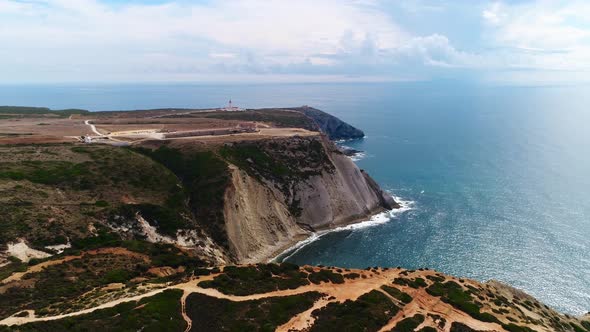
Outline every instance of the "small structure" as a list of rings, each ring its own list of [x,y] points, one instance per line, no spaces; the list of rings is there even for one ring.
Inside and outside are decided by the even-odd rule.
[[[257,128],[255,123],[249,122],[242,122],[238,124],[237,123],[236,128],[237,130],[245,132],[252,132],[256,131]]]
[[[244,109],[234,106],[233,107],[232,101],[230,98],[228,105],[223,109],[226,111],[241,111]]]

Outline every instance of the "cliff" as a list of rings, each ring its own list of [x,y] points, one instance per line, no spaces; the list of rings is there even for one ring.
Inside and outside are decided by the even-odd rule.
[[[230,162],[243,166],[230,165],[231,183],[225,193],[224,214],[228,237],[238,262],[254,262],[263,261],[315,230],[324,229],[362,220],[366,220],[372,215],[385,210],[400,207],[389,195],[383,192],[377,184],[329,141],[320,137],[305,137],[237,144],[225,149]],[[259,155],[272,157],[273,165],[266,164],[262,157],[252,157]],[[240,151],[248,151],[247,160],[240,160]]]
[[[363,131],[354,127],[332,115],[311,107],[306,106],[293,109],[302,113],[313,120],[318,126],[321,131],[326,134],[329,138],[334,140],[363,138],[365,135]]]
[[[270,109],[235,112],[188,110],[159,110],[107,113],[97,113],[95,122],[107,132],[137,127],[133,134],[155,131],[144,126],[166,126],[166,132],[177,133],[179,138],[157,140],[130,138],[135,144],[128,148],[105,145],[58,144],[42,148],[32,145],[2,146],[3,168],[0,172],[1,212],[6,216],[0,239],[0,265],[9,263],[10,256],[39,259],[68,249],[86,249],[103,245],[123,241],[137,240],[175,245],[190,250],[202,260],[217,264],[263,261],[314,231],[366,219],[373,214],[396,207],[396,203],[365,173],[337,149],[329,138],[359,137],[362,132],[332,116],[312,108]],[[183,133],[204,128],[235,128],[232,126],[247,126],[258,129],[236,135],[208,135],[183,139]],[[26,109],[28,116],[45,116],[46,110]],[[116,135],[116,145],[125,135]],[[45,131],[58,133],[51,126]],[[69,118],[60,121],[77,121]]]

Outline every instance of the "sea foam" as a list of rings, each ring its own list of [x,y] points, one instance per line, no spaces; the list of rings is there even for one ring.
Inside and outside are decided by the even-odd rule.
[[[379,213],[371,216],[369,220],[359,222],[322,231],[314,232],[307,238],[298,242],[270,260],[270,262],[283,262],[296,254],[306,246],[320,239],[324,236],[330,233],[352,230],[352,231],[365,228],[372,227],[386,223],[403,213],[412,209],[414,205],[414,201],[404,200],[390,193],[394,200],[400,204],[400,208]]]

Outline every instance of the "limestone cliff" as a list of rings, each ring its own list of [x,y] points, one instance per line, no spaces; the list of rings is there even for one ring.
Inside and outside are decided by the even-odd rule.
[[[224,218],[231,251],[237,262],[255,262],[270,258],[279,251],[293,244],[314,230],[323,229],[367,219],[373,214],[400,206],[388,194],[384,193],[374,181],[336,148],[333,143],[323,137],[313,137],[281,139],[240,144],[227,148],[226,153],[230,162],[231,183],[226,190],[224,198]],[[235,156],[243,150],[248,151],[244,161]]]

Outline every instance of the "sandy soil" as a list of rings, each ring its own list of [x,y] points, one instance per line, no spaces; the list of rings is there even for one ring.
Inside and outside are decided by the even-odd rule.
[[[199,283],[206,280],[211,280],[220,274],[197,277],[187,282],[152,290],[142,294],[110,301],[95,307],[71,313],[47,317],[36,317],[34,311],[28,310],[28,317],[9,317],[0,321],[0,325],[18,325],[30,322],[47,321],[85,314],[97,310],[112,307],[124,302],[135,301],[155,295],[167,289],[179,289],[184,291],[181,300],[181,314],[189,327],[184,331],[190,331],[192,324],[191,318],[186,314],[186,299],[192,293],[198,293],[213,297],[237,302],[255,300],[273,297],[296,295],[308,292],[318,292],[324,294],[312,307],[294,316],[286,323],[278,327],[276,331],[306,331],[314,322],[312,312],[334,302],[354,301],[362,295],[374,290],[380,291],[403,309],[390,320],[380,331],[388,331],[395,327],[398,322],[419,313],[427,317],[418,329],[427,326],[438,326],[429,314],[438,315],[446,320],[445,328],[437,331],[449,332],[453,322],[460,322],[476,330],[485,331],[505,331],[499,324],[483,322],[475,319],[467,314],[444,302],[438,297],[429,295],[424,288],[413,289],[408,286],[393,285],[392,281],[401,275],[402,269],[377,269],[375,270],[350,270],[343,273],[354,272],[364,276],[356,279],[345,279],[345,284],[322,283],[318,285],[312,284],[293,289],[282,290],[244,296],[228,295],[222,293],[215,289],[199,287]],[[393,286],[409,294],[414,299],[406,306],[379,288],[384,285]],[[408,278],[423,277],[437,274],[431,270],[409,272]],[[465,285],[478,287],[482,284],[466,279],[459,282]],[[539,331],[549,332],[550,330],[533,326]],[[110,248],[109,251],[120,252],[121,248]],[[447,280],[459,281],[455,278],[447,276]],[[320,268],[312,267],[315,271]]]
[[[9,243],[8,246],[7,253],[9,256],[13,256],[19,259],[24,262],[29,262],[33,258],[46,258],[51,256],[51,254],[38,250],[31,248],[21,239],[18,243]]]
[[[259,133],[252,133],[177,138],[173,139],[198,140],[220,142],[278,137],[318,135],[317,133],[295,128],[273,128],[271,124],[244,121],[207,118],[166,118],[158,117],[178,113],[173,111],[150,111],[146,112],[125,112],[96,116],[92,114],[73,116],[69,118],[40,117],[5,119],[0,119],[0,144],[20,144],[74,142],[81,136],[90,136],[113,135],[111,140],[115,142],[120,141],[136,142],[151,139],[165,139],[160,132],[170,133],[206,130],[220,130],[226,128],[234,128],[239,125],[256,126],[262,129]]]

